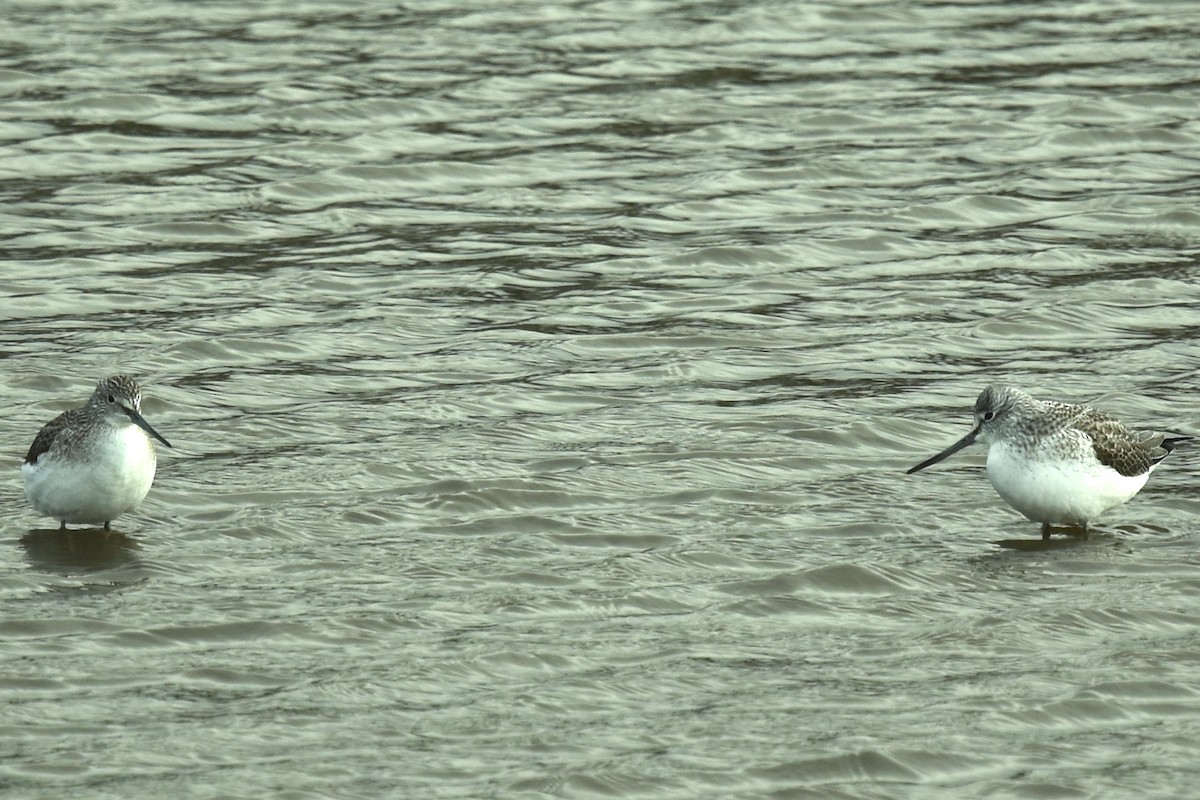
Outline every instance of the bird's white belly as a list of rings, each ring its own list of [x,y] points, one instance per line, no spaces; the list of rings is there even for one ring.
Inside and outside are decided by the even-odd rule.
[[[149,491],[155,474],[156,461],[153,449],[145,434],[135,426],[129,425],[113,432],[85,452],[69,452],[66,457],[53,449],[39,457],[36,463],[22,465],[26,493],[32,505],[40,512],[60,521],[75,524],[108,522],[137,507]]]
[[[987,476],[999,495],[1010,505],[1030,520],[1047,523],[1085,524],[1109,509],[1132,498],[1146,483],[1149,474],[1125,476],[1093,459],[1058,458],[1051,454],[1039,453],[1034,457],[996,441],[989,449],[987,461]]]

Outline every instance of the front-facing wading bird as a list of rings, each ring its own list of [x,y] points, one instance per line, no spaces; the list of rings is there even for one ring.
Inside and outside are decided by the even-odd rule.
[[[106,531],[116,517],[137,507],[149,491],[155,474],[156,458],[150,435],[171,448],[170,443],[153,429],[141,414],[141,393],[137,382],[125,375],[117,375],[101,380],[85,406],[63,412],[42,428],[35,438],[22,466],[26,495],[35,509],[60,521],[62,525],[103,523]]]
[[[975,425],[971,432],[942,452],[906,471],[909,475],[941,461],[977,441],[989,446],[986,465],[987,476],[1002,499],[1030,520],[1042,523],[1042,538],[1049,538],[1052,522],[1081,527],[1086,535],[1087,525],[1105,511],[1130,499],[1143,487],[1152,471],[1177,445],[1193,437],[1137,433],[1105,413],[1089,407],[1035,399],[1024,392],[1008,386],[989,386],[979,395],[974,408]]]

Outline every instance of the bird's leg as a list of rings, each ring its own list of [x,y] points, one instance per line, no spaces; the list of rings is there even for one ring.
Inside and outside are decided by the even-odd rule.
[[[1041,531],[1043,540],[1049,540],[1051,536],[1051,527],[1049,522],[1043,522]]]
[[[60,528],[59,529],[60,531],[65,530],[67,529],[67,525],[65,520],[62,520],[60,524]]]
[[[110,525],[110,521],[105,521],[104,526],[104,531],[108,532],[109,531],[111,530]]]
[[[1085,541],[1089,539],[1089,534],[1088,523],[1085,521],[1082,525],[1082,537]]]

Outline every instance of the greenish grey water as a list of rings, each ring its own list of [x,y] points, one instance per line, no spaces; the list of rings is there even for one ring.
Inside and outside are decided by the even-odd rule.
[[[1200,733],[1196,455],[1181,450],[1085,545],[1049,550],[998,547],[1038,533],[994,496],[975,451],[915,477],[902,471],[964,434],[980,386],[1000,378],[1043,396],[1095,403],[1142,427],[1199,430],[1195,65],[1200,57],[1200,12],[1190,3],[694,3],[660,2],[420,4],[31,4],[7,10],[0,111],[2,351],[9,407],[0,430],[13,470],[0,499],[0,789],[6,797],[138,797],[1177,798],[1193,793]],[[172,442],[148,501],[109,538],[55,535],[25,504],[16,466],[39,426],[117,369],[142,378],[148,419]]]

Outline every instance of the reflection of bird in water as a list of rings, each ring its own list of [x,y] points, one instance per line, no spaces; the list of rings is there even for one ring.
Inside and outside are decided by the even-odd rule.
[[[139,546],[136,540],[123,533],[114,531],[101,531],[86,528],[82,529],[48,529],[31,531],[21,538],[21,542],[31,563],[40,569],[52,572],[67,572],[71,573],[107,570],[135,564],[140,561],[138,554]]]

